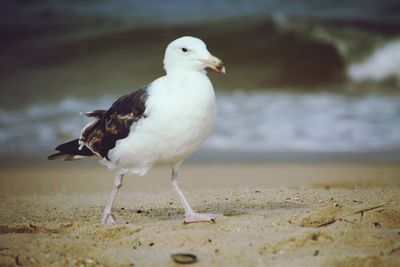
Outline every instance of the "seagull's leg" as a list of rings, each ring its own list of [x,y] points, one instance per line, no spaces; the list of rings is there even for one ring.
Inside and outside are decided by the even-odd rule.
[[[171,183],[175,192],[176,192],[181,203],[184,208],[185,212],[185,217],[184,222],[185,224],[189,223],[198,222],[210,222],[214,223],[215,222],[216,216],[212,214],[207,214],[197,213],[192,210],[183,194],[178,185],[178,170],[182,162],[178,162],[180,163],[175,164],[172,169],[172,176]]]
[[[114,185],[111,195],[111,197],[108,202],[104,210],[102,220],[102,224],[124,224],[124,222],[116,218],[116,217],[111,211],[113,203],[116,197],[117,193],[119,189],[123,184],[123,179],[125,172],[118,172],[115,178]]]

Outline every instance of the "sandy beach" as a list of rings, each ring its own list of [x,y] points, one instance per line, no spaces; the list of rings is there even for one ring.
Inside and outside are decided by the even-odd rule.
[[[337,1],[227,1],[130,1],[92,0],[88,1],[3,1],[0,11],[0,188],[0,266],[136,266],[182,266],[182,260],[192,260],[185,266],[304,267],[316,266],[339,267],[400,267],[400,1],[342,1],[339,6]],[[123,163],[131,159],[116,149],[108,155],[107,150],[124,143],[120,149],[149,165],[145,155],[153,153],[160,159],[173,154],[156,152],[169,140],[181,151],[202,140],[202,127],[211,121],[212,95],[209,91],[202,96],[201,85],[209,89],[208,82],[193,73],[213,64],[221,70],[222,63],[203,59],[206,54],[202,43],[175,44],[164,57],[167,45],[181,36],[194,36],[204,41],[209,52],[224,61],[226,76],[206,69],[214,89],[218,115],[212,133],[197,152],[184,163],[179,173],[181,188],[194,211],[217,214],[216,223],[183,224],[184,212],[170,184],[171,169],[167,167],[156,167],[143,177],[127,175],[114,203],[113,213],[127,224],[103,226],[100,222],[114,183],[114,174],[93,160],[66,162],[45,160],[58,145],[83,135],[82,128],[92,120],[84,115],[87,111],[113,109],[107,113],[119,123],[101,118],[99,128],[109,128],[108,134],[95,134],[104,140],[99,147],[102,155]],[[114,105],[115,100],[140,88],[147,88],[148,92],[136,102],[132,95]],[[154,117],[135,138],[140,119]],[[174,137],[174,127],[189,131]],[[170,78],[151,83],[167,72]],[[144,147],[151,143],[151,150],[135,149],[136,145]],[[199,120],[185,126],[185,120]],[[168,138],[156,138],[165,132]]]
[[[114,206],[115,213],[128,224],[121,226],[102,226],[99,222],[113,183],[113,173],[91,163],[57,163],[50,165],[2,166],[0,173],[0,266],[180,266],[170,258],[173,253],[190,253],[198,257],[194,266],[400,266],[400,166],[394,164],[338,163],[298,164],[184,164],[181,174],[181,186],[195,210],[220,214],[215,224],[205,223],[183,225],[183,212],[169,184],[169,168],[158,167],[144,177],[128,176]]]

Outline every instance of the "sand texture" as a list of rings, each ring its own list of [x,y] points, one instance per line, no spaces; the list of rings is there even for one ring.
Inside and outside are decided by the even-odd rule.
[[[115,213],[129,224],[121,226],[103,226],[98,223],[112,187],[112,174],[98,167],[76,165],[76,168],[42,166],[2,167],[0,179],[0,266],[181,266],[172,260],[171,255],[175,253],[190,253],[198,256],[193,266],[400,266],[400,167],[392,165],[292,165],[244,165],[237,165],[188,165],[181,174],[187,178],[182,178],[182,189],[195,210],[220,214],[215,224],[201,223],[183,225],[183,211],[169,186],[167,169],[159,168],[143,178],[129,178],[117,198],[114,208]]]

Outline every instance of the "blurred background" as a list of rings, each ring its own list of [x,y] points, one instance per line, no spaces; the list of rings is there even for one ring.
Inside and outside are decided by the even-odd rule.
[[[150,82],[164,73],[162,63],[165,48],[169,42],[183,35],[198,36],[206,42],[210,51],[224,61],[227,69],[227,75],[208,73],[217,91],[218,119],[212,135],[192,160],[248,161],[261,160],[373,160],[398,162],[400,158],[400,2],[396,0],[375,1],[371,0],[338,1],[328,0],[207,1],[203,0],[184,1],[82,0],[3,0],[0,12],[0,159],[2,164],[18,160],[43,161],[58,143],[75,138],[89,120],[79,112],[106,108],[119,96],[130,92]]]

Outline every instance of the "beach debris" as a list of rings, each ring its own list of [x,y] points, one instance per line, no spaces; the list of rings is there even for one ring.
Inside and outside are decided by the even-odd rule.
[[[20,261],[19,256],[15,256],[15,261],[16,265],[21,266],[22,266],[22,263]]]
[[[319,250],[315,250],[313,254],[313,256],[318,256],[319,254]]]
[[[60,230],[56,229],[52,229],[44,227],[34,225],[30,222],[29,226],[19,226],[11,227],[3,225],[0,225],[0,235],[5,234],[14,234],[41,233],[56,233],[54,234],[60,233]]]
[[[392,248],[388,253],[388,255],[390,255],[396,252],[400,251],[400,246],[399,246]]]
[[[361,214],[366,211],[368,211],[379,208],[387,204],[388,203],[383,203],[379,204],[375,206],[365,208],[357,211],[352,214],[362,213]]]
[[[238,216],[248,214],[248,212],[237,210],[227,210],[223,212],[223,216],[231,217],[232,216]]]
[[[187,253],[174,253],[176,254],[171,254],[171,257],[175,263],[182,264],[191,264],[197,262],[197,256],[193,254]]]
[[[307,227],[321,227],[329,225],[339,220],[345,220],[345,218],[356,214],[361,214],[361,220],[365,212],[370,211],[382,207],[388,203],[383,203],[375,205],[371,206],[361,205],[347,207],[339,206],[334,205],[333,207],[329,207],[318,210],[307,215],[300,221],[300,226]]]
[[[308,232],[293,236],[288,237],[278,241],[274,243],[266,243],[260,247],[260,252],[262,253],[266,251],[275,254],[284,254],[288,252],[292,252],[298,250],[299,248],[312,247],[316,249],[320,247],[324,244],[328,244],[334,241],[333,237],[325,232],[319,231],[317,232]]]
[[[69,223],[62,224],[61,227],[62,228],[68,228],[73,226],[73,223],[69,222]]]

